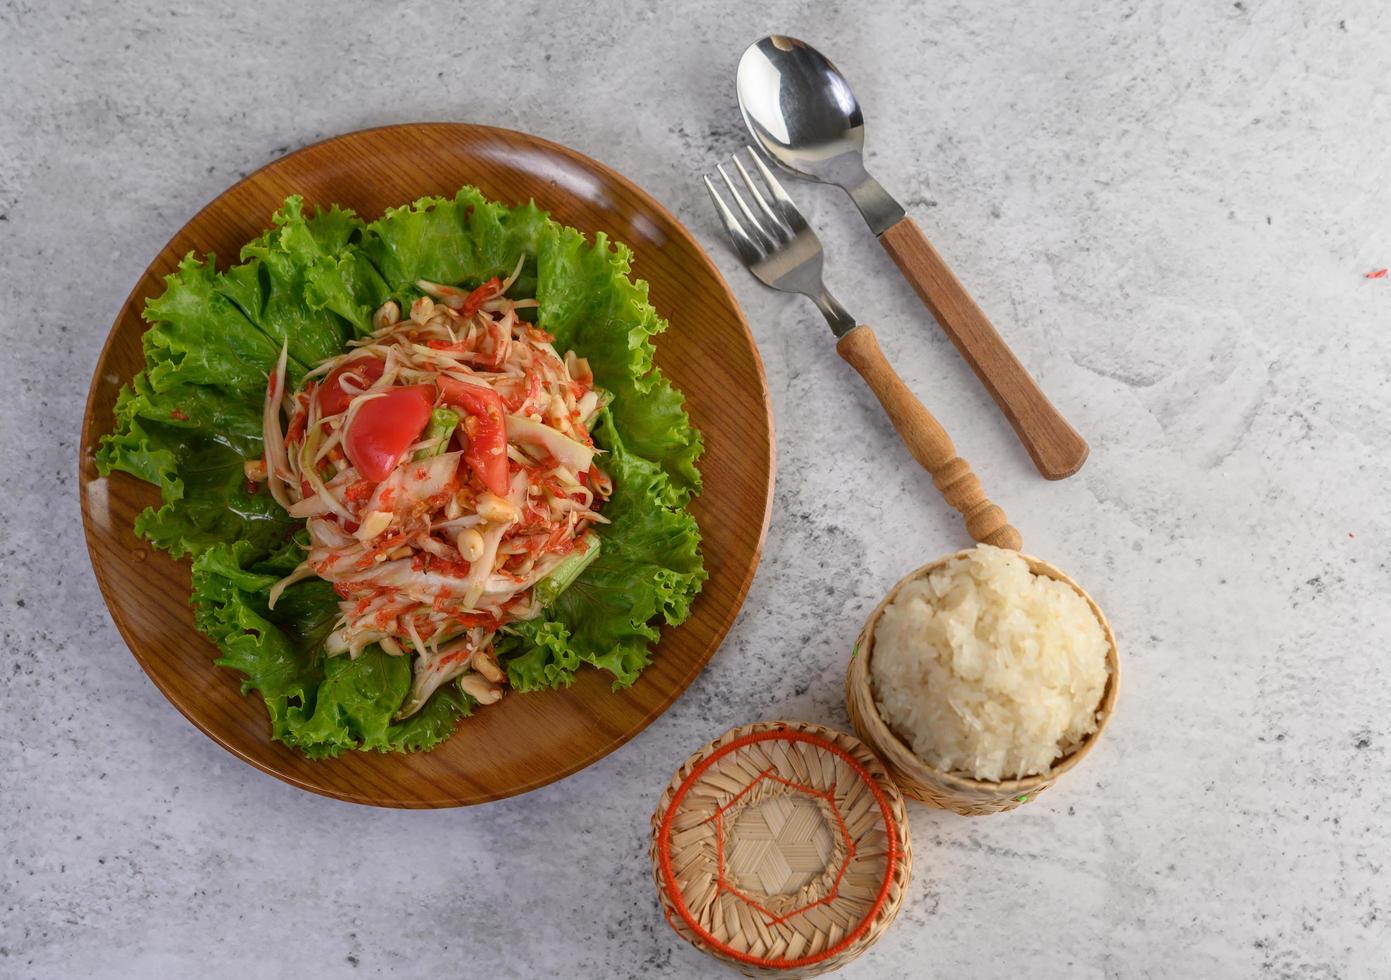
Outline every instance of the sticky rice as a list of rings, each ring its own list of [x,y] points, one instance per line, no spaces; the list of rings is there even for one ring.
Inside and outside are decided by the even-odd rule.
[[[903,586],[876,623],[870,672],[874,696],[882,717],[915,754],[933,767],[991,781],[1042,774],[1097,730],[1097,711],[1108,677],[1106,633],[1086,599],[1068,584],[1034,573],[1018,553],[982,545]]]

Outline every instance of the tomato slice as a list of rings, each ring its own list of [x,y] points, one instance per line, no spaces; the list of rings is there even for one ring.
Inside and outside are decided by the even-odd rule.
[[[388,388],[385,394],[366,401],[358,408],[344,439],[344,451],[363,478],[375,482],[383,481],[395,467],[408,447],[417,440],[429,422],[435,399],[435,389],[431,384],[414,385]]]
[[[506,496],[509,489],[507,448],[503,404],[501,398],[490,388],[458,381],[442,376],[437,378],[444,403],[462,408],[470,417],[464,427],[469,439],[463,458],[489,492],[499,496]]]
[[[364,380],[358,387],[365,388],[376,382],[382,376],[385,364],[382,359],[370,354],[366,354],[348,361],[330,373],[318,391],[318,397],[321,416],[325,417],[338,414],[346,410],[353,396],[344,391],[339,381],[344,374],[351,373]]]

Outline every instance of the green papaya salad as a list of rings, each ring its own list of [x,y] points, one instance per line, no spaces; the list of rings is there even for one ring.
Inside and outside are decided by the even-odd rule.
[[[97,453],[102,473],[120,470],[158,486],[162,502],[139,515],[135,531],[172,555],[192,557],[195,624],[221,651],[216,663],[241,673],[243,691],[265,699],[273,737],[318,759],[349,749],[422,750],[438,745],[473,710],[505,695],[567,685],[585,663],[610,672],[616,688],[631,684],[650,661],[660,622],[680,624],[706,577],[689,500],[699,490],[700,441],[679,394],[652,361],[652,336],[666,328],[630,271],[628,249],[559,225],[532,205],[508,208],[465,186],[453,199],[425,198],[369,223],[338,207],[307,215],[299,198],[288,198],[267,232],[241,250],[240,263],[218,273],[214,258],[187,257],[146,309],[145,368],[117,399],[115,426]]]

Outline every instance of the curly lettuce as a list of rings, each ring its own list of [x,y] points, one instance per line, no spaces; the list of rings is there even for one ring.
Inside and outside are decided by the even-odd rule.
[[[299,198],[288,198],[265,233],[242,249],[239,263],[218,273],[214,256],[185,258],[160,295],[146,304],[145,368],[118,397],[115,426],[96,456],[102,474],[124,471],[158,487],[161,501],[137,517],[136,532],[175,557],[192,557],[195,624],[219,648],[218,664],[241,674],[243,693],[257,692],[267,705],[272,736],[316,759],[349,750],[414,751],[439,745],[474,706],[453,684],[439,690],[421,712],[402,722],[392,721],[410,687],[410,663],[371,646],[355,659],[325,656],[322,645],[337,615],[336,597],[328,583],[313,578],[288,587],[272,611],[267,602],[271,586],[305,557],[301,525],[244,480],[243,461],[261,455],[260,404],[267,376],[284,343],[291,381],[369,330],[372,311],[389,297],[407,307],[420,294],[413,283],[421,279],[473,285],[525,263],[513,294],[537,297],[536,323],[590,361],[597,383],[614,396],[592,430],[615,485],[598,556],[539,618],[506,626],[495,644],[514,689],[525,692],[566,685],[585,663],[610,672],[616,688],[631,684],[650,661],[659,623],[680,624],[705,580],[698,526],[684,506],[700,488],[701,439],[685,412],[683,397],[653,363],[652,337],[667,328],[648,300],[646,283],[630,279],[631,252],[599,232],[592,240],[551,220],[533,204],[506,207],[465,186],[452,198],[425,198],[368,223],[337,207],[307,215]]]

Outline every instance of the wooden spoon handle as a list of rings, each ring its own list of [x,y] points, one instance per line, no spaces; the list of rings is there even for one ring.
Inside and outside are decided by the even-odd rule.
[[[1077,473],[1089,454],[1088,445],[1047,398],[912,218],[907,216],[880,235],[880,241],[1011,424],[1041,474],[1052,481]]]
[[[861,325],[844,335],[837,343],[837,351],[863,378],[875,395],[913,457],[932,475],[934,484],[947,502],[962,515],[968,532],[975,541],[1018,550],[1022,542],[1020,534],[1009,522],[1002,509],[988,499],[978,479],[966,461],[957,456],[951,439],[936,419],[906,386],[887,361],[871,328]]]

